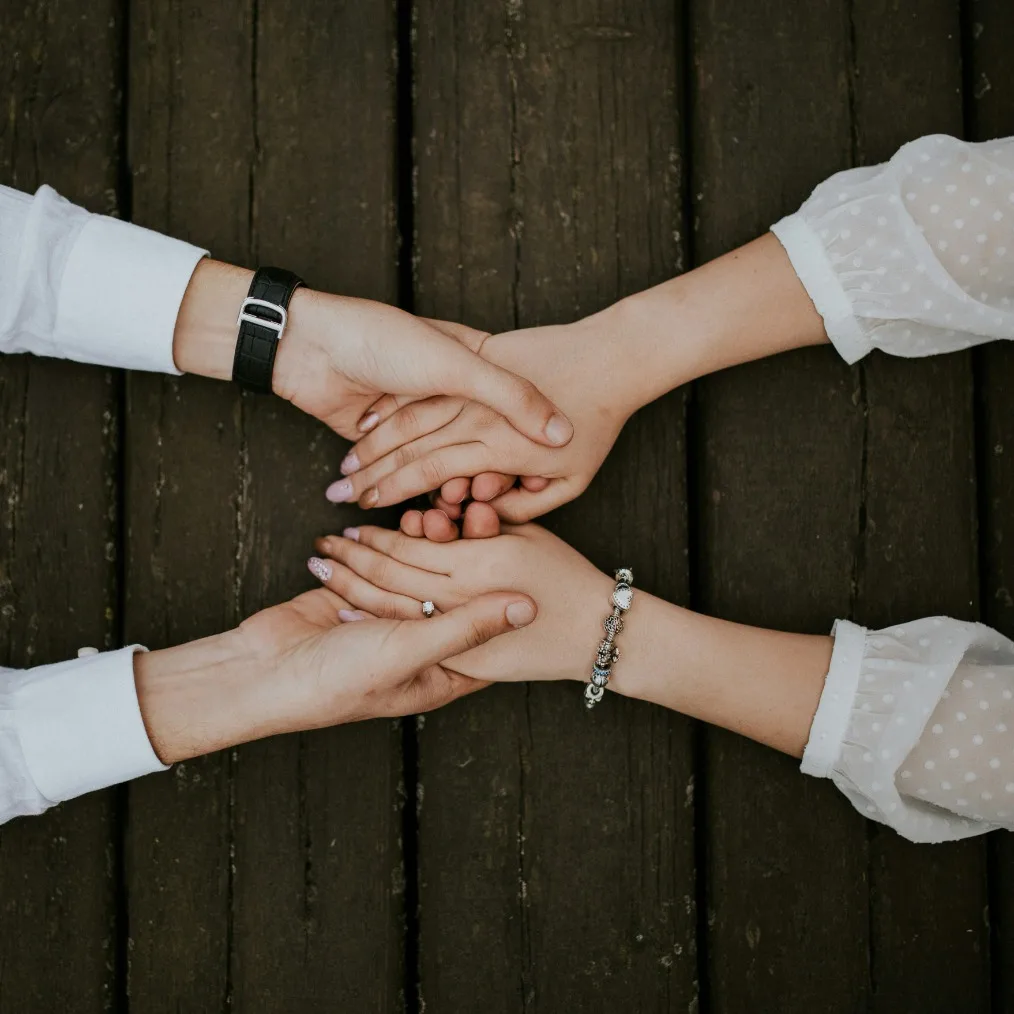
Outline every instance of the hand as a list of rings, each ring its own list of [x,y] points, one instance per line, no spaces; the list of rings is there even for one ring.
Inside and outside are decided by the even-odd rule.
[[[348,602],[327,589],[317,589],[259,612],[228,633],[173,648],[135,656],[135,673],[141,713],[157,756],[169,763],[261,737],[379,717],[394,717],[431,710],[485,686],[443,662],[496,636],[532,622],[536,612],[534,603],[521,593],[503,592],[482,596],[434,619],[390,619],[356,623]]]
[[[601,636],[613,582],[568,545],[539,526],[506,527],[503,534],[442,545],[372,526],[346,530],[342,537],[330,536],[317,541],[317,550],[330,569],[317,571],[327,587],[354,605],[362,616],[418,617],[421,600],[432,600],[440,610],[454,609],[497,588],[512,588],[532,596],[540,603],[539,615],[529,627],[451,660],[455,671],[481,680],[585,680]]]
[[[492,336],[484,343],[481,355],[509,368],[522,370],[551,395],[575,423],[575,437],[565,448],[547,449],[525,438],[493,410],[458,398],[440,397],[399,406],[397,399],[384,398],[374,409],[383,421],[354,447],[342,465],[348,477],[330,486],[328,497],[336,502],[357,499],[362,507],[386,506],[438,488],[459,476],[470,477],[493,471],[499,474],[484,477],[485,489],[472,484],[472,496],[488,499],[503,519],[522,523],[576,497],[589,485],[629,415],[640,405],[637,377],[631,367],[611,362],[622,358],[622,338],[601,315],[570,325],[538,328]],[[538,477],[549,482],[523,481],[520,488],[511,488],[515,475]],[[466,491],[458,480],[459,501]],[[454,499],[445,486],[444,500]]]
[[[337,296],[300,287],[290,301],[287,329],[278,346],[273,377],[274,391],[351,440],[369,430],[378,420],[368,410],[386,391],[402,397],[457,395],[490,405],[535,442],[561,446],[573,435],[570,423],[528,380],[499,368],[477,355],[485,334],[459,324],[425,320],[379,302]],[[236,314],[249,286],[251,272],[213,261],[199,264],[185,293],[176,324],[172,354],[179,370],[229,379],[236,340]]]
[[[382,505],[443,486],[441,505],[451,514],[467,494],[490,501],[505,519],[517,522],[531,519],[573,498],[585,488],[611,446],[621,425],[635,410],[688,380],[735,364],[827,340],[821,320],[777,239],[769,234],[690,272],[624,299],[601,312],[568,327],[548,327],[488,338],[481,349],[483,357],[529,377],[552,396],[574,422],[578,435],[562,454],[522,441],[491,414],[449,398],[403,407],[405,399],[384,397],[374,410],[384,424],[350,453],[346,471],[357,474],[353,483],[336,483],[331,492],[366,506]],[[513,473],[524,476],[521,489],[511,490]]]

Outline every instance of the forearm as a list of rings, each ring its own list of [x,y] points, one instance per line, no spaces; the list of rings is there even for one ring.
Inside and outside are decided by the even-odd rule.
[[[235,630],[167,649],[134,655],[134,666],[139,707],[152,746],[162,763],[169,764],[289,730],[285,698],[273,690],[280,682],[267,671],[262,659],[246,650]]]
[[[650,402],[675,387],[716,370],[800,347],[828,341],[821,319],[777,238],[769,233],[690,272],[622,300],[582,322],[608,349],[611,384],[628,402],[631,411]]]
[[[728,729],[789,754],[801,758],[828,670],[833,642],[831,637],[785,633],[736,624],[692,612],[639,592],[618,642],[623,652],[608,686],[618,693],[656,703],[701,720]]]

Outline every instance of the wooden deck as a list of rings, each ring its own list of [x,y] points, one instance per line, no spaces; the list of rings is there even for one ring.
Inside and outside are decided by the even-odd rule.
[[[860,818],[828,783],[802,778],[791,759],[646,705],[615,699],[588,719],[572,686],[502,686],[419,721],[375,723],[255,744],[0,829],[0,1012],[401,1012],[435,1014],[943,1012],[1014,1014],[1014,845],[1009,835],[919,848]],[[835,170],[888,157],[901,142],[933,130],[980,138],[1014,132],[1014,8],[1008,0],[381,0],[71,0],[6,3],[0,5],[0,180],[30,191],[45,181],[84,205],[195,241],[238,263],[283,262],[320,286],[494,329],[568,320],[715,256],[759,233]],[[835,615],[877,625],[934,612],[981,618],[1014,636],[1014,348],[996,348],[917,363],[874,357],[850,370],[826,347],[726,372],[674,393],[633,420],[591,490],[549,523],[604,567],[629,559],[645,588],[728,618],[799,630],[826,631]],[[338,440],[279,401],[240,397],[228,386],[13,357],[0,363],[0,661],[17,667],[68,658],[81,644],[162,646],[216,631],[309,585],[303,562],[314,537],[355,517],[322,501],[344,451]]]

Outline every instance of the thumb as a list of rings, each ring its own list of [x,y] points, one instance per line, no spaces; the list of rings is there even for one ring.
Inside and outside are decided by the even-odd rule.
[[[536,386],[526,379],[491,363],[459,345],[448,359],[450,368],[443,393],[465,397],[486,405],[503,415],[518,431],[538,443],[555,447],[567,445],[573,436],[573,425]]]
[[[399,626],[399,635],[403,632],[404,642],[399,647],[399,662],[411,663],[404,667],[420,670],[461,654],[484,643],[496,636],[529,624],[536,617],[537,609],[531,597],[515,592],[497,592],[482,595],[448,612],[430,619],[406,621]]]

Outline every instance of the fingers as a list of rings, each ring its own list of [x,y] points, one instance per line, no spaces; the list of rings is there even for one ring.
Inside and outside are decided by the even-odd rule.
[[[440,487],[450,477],[478,472],[486,465],[490,450],[478,441],[436,449],[378,478],[373,486],[365,486],[374,473],[367,475],[357,482],[358,476],[352,476],[353,487],[366,487],[359,497],[359,505],[365,509],[391,505]],[[380,470],[384,463],[379,462],[373,467]],[[396,457],[402,453],[403,447],[391,457]]]
[[[569,420],[529,381],[461,349],[460,356],[447,356],[447,376],[444,393],[459,395],[479,402],[499,412],[521,433],[539,443],[554,447],[565,446],[573,437],[573,427]]]
[[[323,585],[343,598],[352,608],[339,610],[339,619],[343,622],[351,622],[372,617],[387,619],[417,619],[421,617],[421,600],[388,591],[365,580],[352,570],[331,560],[312,557],[307,562],[308,569]]]
[[[401,407],[421,399],[416,396],[401,396],[385,394],[370,406],[366,413],[362,416],[357,425],[358,432],[362,434],[368,433],[377,427],[382,422],[394,415]]]
[[[312,562],[309,567],[322,581],[355,606],[373,612],[378,611],[372,601],[361,596],[355,597],[346,585],[347,580],[332,563],[340,564],[375,588],[414,600],[416,607],[421,601],[430,600],[436,601],[449,590],[449,582],[446,574],[404,563],[381,551],[359,543],[353,538],[328,537],[317,541],[316,545],[324,564],[332,573],[325,578],[323,570],[318,570]],[[408,538],[396,532],[384,532],[396,539],[404,541],[415,555],[438,553],[437,547]]]
[[[413,538],[419,538],[424,535],[423,520],[423,513],[418,510],[409,510],[402,515],[399,526],[402,533]]]
[[[462,525],[462,536],[467,539],[480,539],[496,537],[501,534],[501,528],[500,519],[495,509],[490,504],[474,502],[466,509]]]
[[[460,534],[458,528],[444,510],[438,509],[431,509],[424,513],[419,511],[408,511],[402,517],[400,524],[400,529],[403,534],[413,539],[425,539],[431,542],[442,543],[456,541]]]
[[[477,501],[488,501],[492,500],[513,488],[517,476],[496,472],[487,472],[476,476],[471,482],[471,494],[473,499]]]
[[[340,558],[334,553],[343,553],[342,562],[352,561],[368,551],[382,554],[399,563],[423,572],[427,578],[433,575],[446,576],[450,571],[451,559],[445,551],[409,537],[400,531],[369,525],[345,529],[342,540],[332,536],[317,542],[331,557]],[[441,514],[437,511],[428,511],[427,514]],[[352,542],[351,546],[342,544]]]
[[[459,529],[443,510],[434,509],[426,512],[422,517],[423,529],[422,533],[429,542],[442,543],[456,541],[459,537]]]
[[[551,480],[547,478],[534,476],[523,476],[520,480],[522,487],[532,492],[540,492],[546,488]]]
[[[406,444],[432,433],[453,421],[460,413],[466,403],[460,398],[435,397],[411,402],[398,409],[393,415],[386,419],[384,426],[377,426],[352,448],[341,464],[342,475],[349,475],[369,466]]]
[[[527,625],[535,619],[537,611],[533,599],[516,592],[496,592],[480,596],[441,615],[425,621],[401,624],[390,639],[397,642],[393,647],[406,670],[419,669],[441,662],[479,646],[494,637]]]
[[[469,496],[471,488],[471,480],[468,478],[456,477],[444,483],[440,490],[440,499],[449,504],[460,504]]]
[[[490,506],[494,509],[501,519],[512,524],[521,524],[540,516],[568,502],[580,493],[579,489],[567,479],[553,479],[541,491],[533,492],[526,488],[515,488],[490,502]]]

